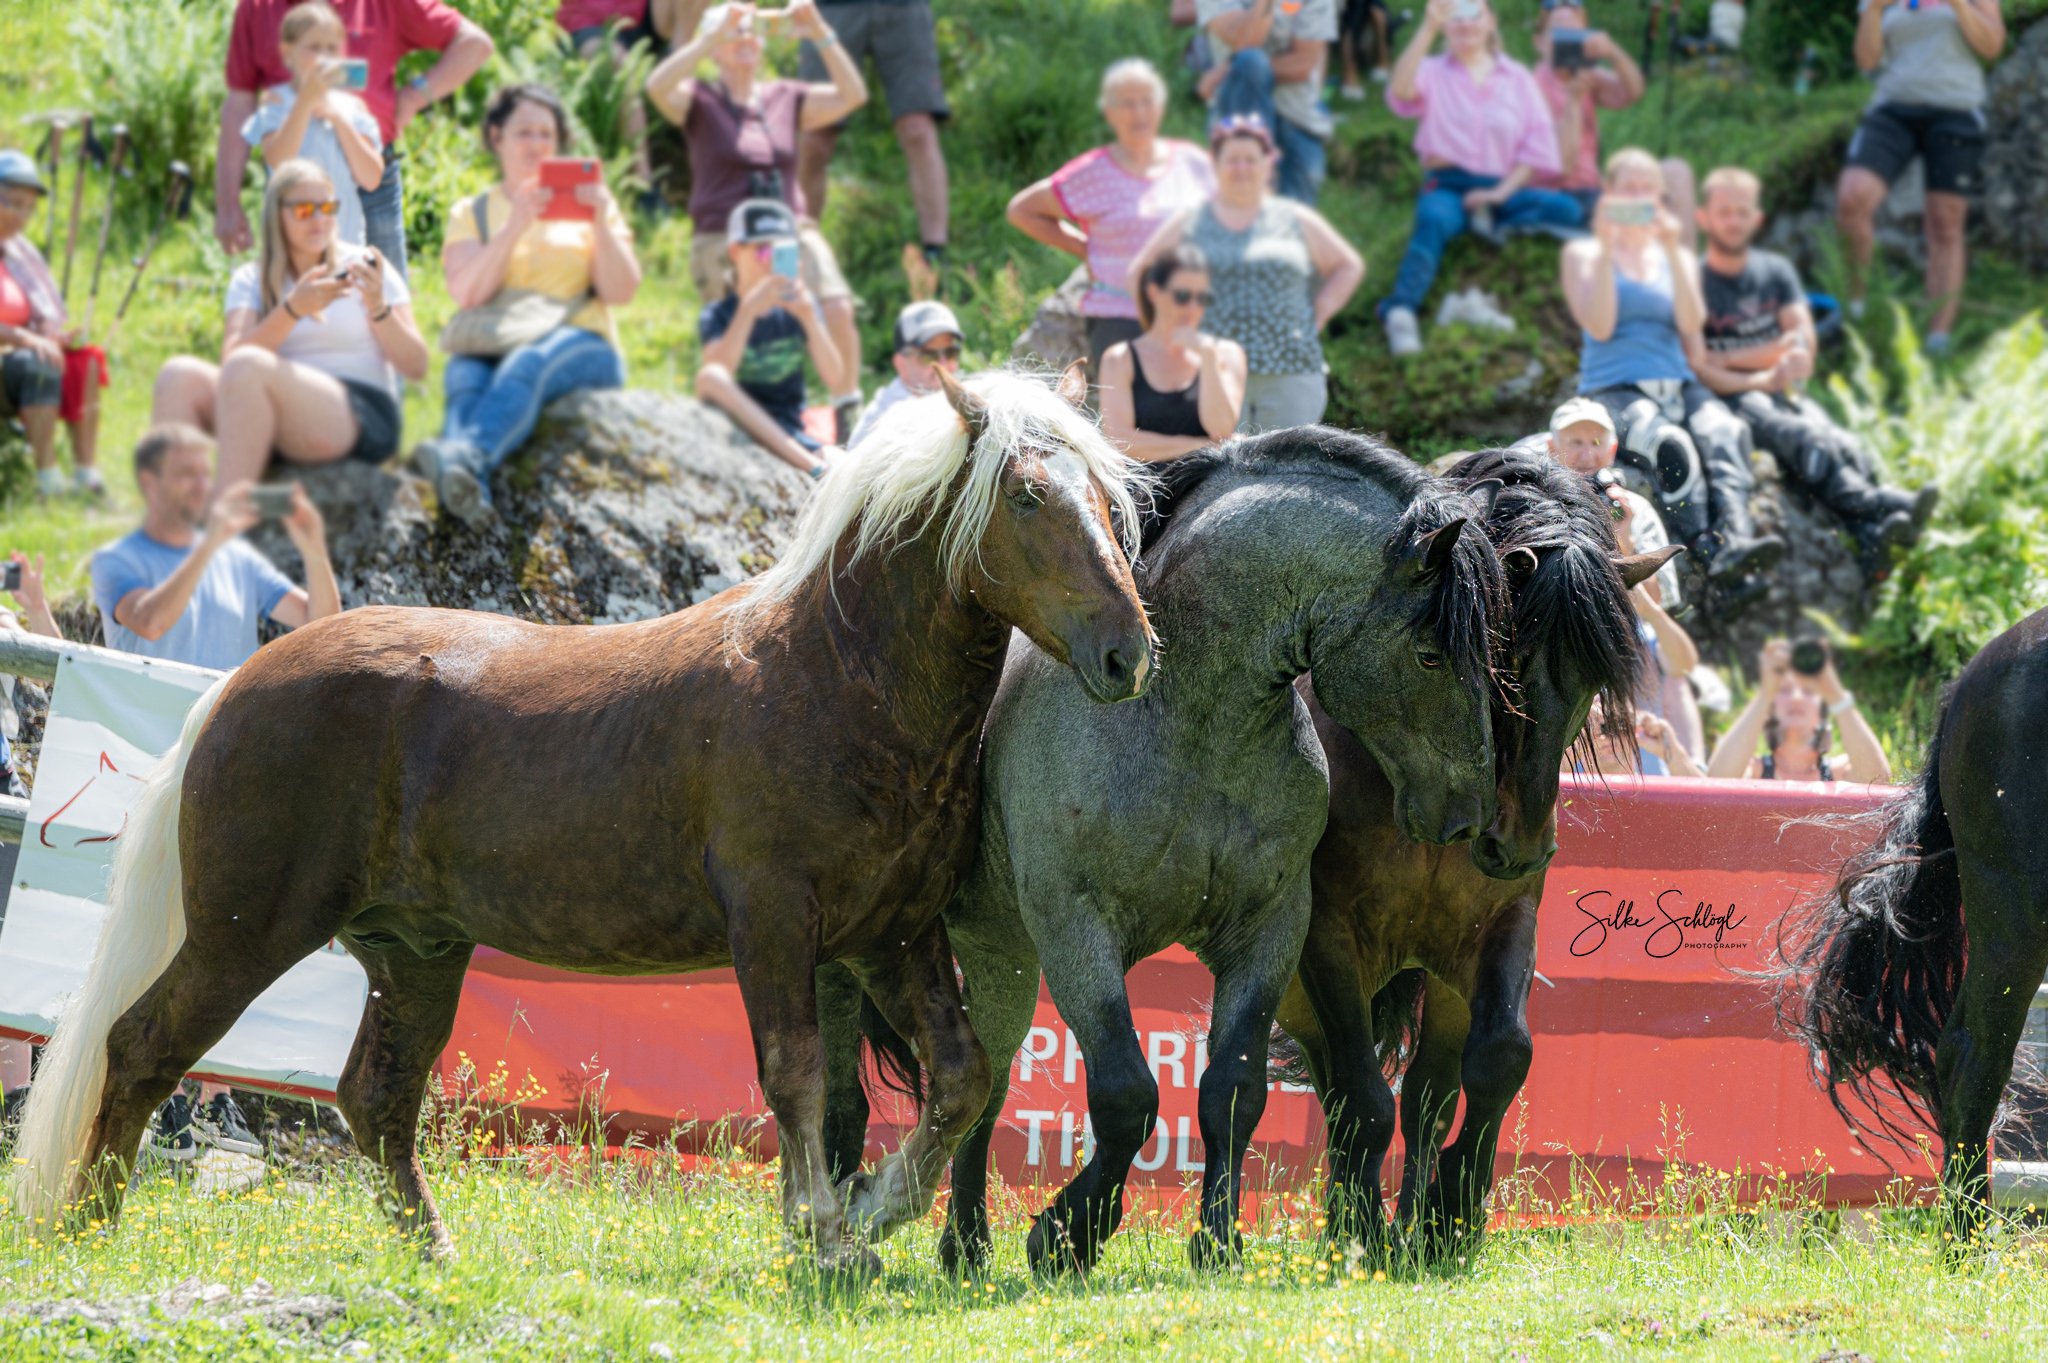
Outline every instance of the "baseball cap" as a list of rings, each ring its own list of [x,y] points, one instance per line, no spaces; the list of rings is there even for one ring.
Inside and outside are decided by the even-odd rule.
[[[48,190],[32,158],[26,153],[17,149],[0,150],[0,184],[26,187],[40,194],[47,194]]]
[[[734,208],[728,223],[728,245],[738,245],[777,240],[794,240],[798,234],[795,218],[787,206],[779,201],[767,199],[748,199]]]
[[[954,313],[942,303],[930,299],[911,302],[899,313],[895,328],[895,346],[899,351],[923,346],[942,334],[964,337],[964,332]]]
[[[1572,397],[1556,408],[1551,417],[1549,428],[1554,434],[1582,422],[1591,422],[1600,426],[1611,438],[1617,434],[1611,415],[1604,404],[1588,397]]]

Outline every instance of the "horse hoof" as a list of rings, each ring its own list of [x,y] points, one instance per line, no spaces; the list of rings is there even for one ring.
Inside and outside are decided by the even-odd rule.
[[[1027,1260],[1034,1274],[1043,1277],[1063,1276],[1068,1273],[1085,1274],[1090,1266],[1089,1260],[1071,1240],[1061,1219],[1048,1209],[1035,1218],[1027,1240]]]
[[[1243,1239],[1233,1228],[1226,1239],[1219,1239],[1205,1227],[1196,1231],[1188,1242],[1188,1256],[1190,1264],[1196,1271],[1207,1272],[1220,1271],[1235,1267],[1243,1260]]]
[[[992,1247],[985,1236],[961,1236],[948,1227],[942,1234],[939,1244],[939,1256],[942,1269],[948,1276],[956,1281],[984,1276],[988,1268]]]

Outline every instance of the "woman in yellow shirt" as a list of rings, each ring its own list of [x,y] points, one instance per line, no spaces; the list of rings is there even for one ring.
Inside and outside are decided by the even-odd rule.
[[[549,332],[498,357],[472,353],[451,355],[445,372],[446,414],[442,436],[419,445],[414,458],[437,486],[442,505],[476,528],[493,519],[489,477],[530,434],[545,404],[571,391],[622,387],[625,373],[610,309],[630,302],[642,280],[629,229],[603,179],[577,187],[574,198],[592,212],[590,218],[549,216],[554,191],[541,184],[541,168],[568,140],[567,112],[554,92],[537,85],[515,85],[496,93],[485,115],[483,139],[502,170],[501,184],[450,209],[441,260],[452,299],[463,309],[485,309],[505,290],[518,290],[581,306]]]

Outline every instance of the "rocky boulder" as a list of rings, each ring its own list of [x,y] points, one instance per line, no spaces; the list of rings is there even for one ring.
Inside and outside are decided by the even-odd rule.
[[[687,398],[630,391],[575,394],[550,406],[530,443],[501,470],[494,487],[502,524],[482,535],[435,513],[432,489],[411,473],[347,464],[296,472],[328,519],[330,547],[345,604],[433,605],[501,612],[547,623],[613,623],[669,613],[710,596],[772,563],[811,485],[809,479],[761,450],[723,415]],[[295,578],[302,568],[287,536],[273,524],[252,532],[256,545]]]
[[[2048,22],[2036,22],[2021,36],[2011,52],[1993,69],[1986,113],[1989,139],[1983,166],[1983,217],[1990,233],[2034,270],[2048,268]]]

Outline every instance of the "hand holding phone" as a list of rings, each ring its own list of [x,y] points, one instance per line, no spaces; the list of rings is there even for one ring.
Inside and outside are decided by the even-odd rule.
[[[799,279],[801,266],[800,245],[794,241],[779,241],[772,246],[771,272],[780,277],[792,281]]]
[[[366,59],[358,58],[346,58],[341,61],[341,83],[344,88],[352,92],[361,92],[367,89],[369,74],[369,65]]]
[[[259,485],[250,489],[250,502],[257,515],[263,520],[282,520],[289,516],[294,508],[294,489],[289,485]]]
[[[1648,227],[1656,221],[1659,204],[1652,198],[1618,198],[1609,196],[1601,199],[1601,214],[1608,221],[1618,226],[1629,227]]]
[[[9,561],[0,565],[0,589],[10,593],[17,593],[21,590],[23,565],[18,561]]]

